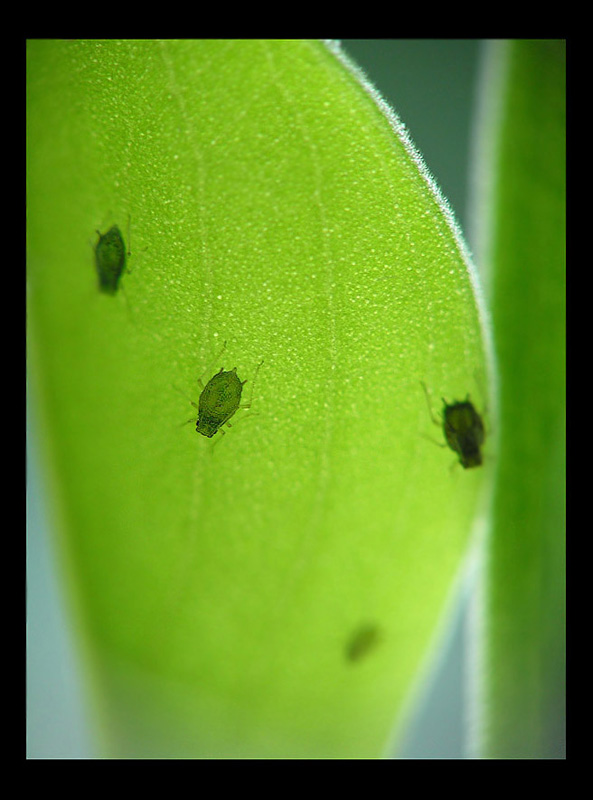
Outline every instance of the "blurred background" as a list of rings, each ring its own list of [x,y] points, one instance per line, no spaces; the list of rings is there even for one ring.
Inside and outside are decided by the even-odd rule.
[[[341,46],[400,117],[467,237],[470,218],[469,199],[469,172],[479,63],[483,44],[480,40],[344,39]],[[27,461],[27,757],[32,759],[63,758],[93,758],[99,755],[79,670],[79,661],[53,553],[47,516],[47,499],[40,469],[34,417],[28,412]],[[462,758],[464,754],[464,720],[467,713],[465,691],[466,598],[461,596],[443,636],[443,647],[429,673],[410,718],[403,746],[396,755],[405,758]]]

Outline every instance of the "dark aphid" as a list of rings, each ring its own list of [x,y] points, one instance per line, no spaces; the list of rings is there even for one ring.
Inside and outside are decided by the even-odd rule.
[[[95,261],[99,282],[99,287],[102,292],[114,296],[118,291],[120,278],[126,266],[126,259],[127,253],[123,237],[118,226],[114,224],[104,235],[97,231],[99,239],[95,247]]]
[[[246,381],[241,382],[237,376],[236,367],[232,370],[225,373],[222,369],[210,379],[204,388],[200,396],[198,406],[198,417],[196,423],[196,432],[210,438],[219,430],[221,426],[228,422],[238,409],[240,405],[243,386]]]
[[[226,424],[230,425],[229,421],[239,408],[246,409],[250,408],[253,395],[253,389],[248,403],[241,405],[241,399],[243,387],[247,380],[241,382],[237,375],[237,367],[225,372],[222,367],[219,372],[212,377],[204,387],[201,377],[197,380],[202,390],[197,404],[190,401],[198,410],[198,418],[187,422],[196,422],[196,431],[208,438],[212,438],[218,431],[223,434],[222,426]],[[253,380],[253,388],[259,370],[263,363],[263,360],[257,367]],[[220,357],[226,348],[226,341],[218,357]]]
[[[346,645],[345,651],[345,655],[348,661],[357,662],[361,660],[369,654],[379,643],[381,638],[378,627],[374,624],[365,623],[356,629],[350,637]]]
[[[468,395],[465,401],[455,401],[450,405],[443,397],[442,427],[448,447],[458,454],[461,465],[466,469],[482,465],[482,457],[481,448],[485,439],[485,431],[483,421],[481,417],[470,400]],[[430,405],[430,400],[427,387],[422,383],[426,396],[430,415],[434,423],[440,426],[439,422],[433,415]]]
[[[443,399],[444,406],[443,413],[443,429],[448,446],[459,454],[459,461],[465,469],[480,466],[482,462],[481,448],[484,442],[485,434],[483,421],[468,397],[464,402],[455,401],[451,406]]]

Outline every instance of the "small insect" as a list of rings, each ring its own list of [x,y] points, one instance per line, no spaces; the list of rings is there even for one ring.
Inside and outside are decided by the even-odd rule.
[[[358,662],[369,654],[379,643],[381,639],[380,633],[378,627],[374,624],[365,623],[355,630],[347,642],[345,650],[346,659],[352,662]]]
[[[251,407],[252,394],[249,403],[241,405],[242,390],[247,380],[241,381],[237,375],[237,367],[225,372],[222,367],[204,386],[200,376],[198,383],[202,389],[199,399],[198,404],[192,403],[198,410],[198,416],[196,420],[189,420],[189,422],[196,422],[196,432],[208,438],[212,438],[217,432],[224,434],[222,426],[226,424],[230,427],[230,420],[239,408],[247,409]],[[264,363],[262,359],[256,370],[253,380],[253,386],[260,368]],[[226,347],[225,343],[219,357]]]
[[[485,439],[485,430],[482,418],[475,408],[468,395],[465,401],[455,401],[450,405],[443,397],[442,427],[448,447],[459,455],[459,461],[465,469],[476,467],[482,465],[482,457],[481,448]],[[421,382],[425,392],[430,415],[433,422],[440,427],[441,423],[435,418],[432,412],[428,390],[425,384]]]
[[[99,239],[95,247],[95,262],[99,283],[99,289],[106,294],[114,295],[118,292],[120,278],[126,267],[126,257],[131,254],[126,249],[123,237],[118,226],[114,225],[104,234],[97,230]]]

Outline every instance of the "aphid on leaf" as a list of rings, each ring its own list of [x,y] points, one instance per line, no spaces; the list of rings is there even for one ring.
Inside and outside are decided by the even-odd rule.
[[[243,386],[246,381],[240,381],[237,375],[235,366],[231,371],[224,372],[223,368],[209,380],[200,395],[198,409],[198,417],[196,421],[196,431],[210,439],[219,430],[221,426],[228,422],[239,408]]]
[[[202,390],[199,399],[198,404],[192,403],[198,410],[198,416],[196,420],[188,420],[196,423],[196,432],[208,438],[212,438],[217,432],[224,434],[222,426],[226,424],[230,427],[230,420],[239,408],[245,409],[250,408],[253,395],[253,390],[249,403],[241,405],[241,399],[243,387],[247,380],[241,381],[237,375],[237,367],[225,372],[222,367],[204,386],[201,377],[197,379]],[[253,380],[254,387],[256,377],[263,363],[262,359],[256,370]],[[218,359],[226,347],[226,341],[218,357]]]
[[[99,289],[106,294],[114,295],[118,292],[120,278],[126,267],[126,257],[130,255],[126,248],[122,233],[117,225],[114,225],[104,234],[97,230],[99,239],[95,247],[95,264],[99,282]]]
[[[380,633],[378,627],[372,623],[365,623],[354,630],[346,644],[345,651],[345,655],[348,661],[357,662],[369,655],[371,651],[375,649],[381,639]]]
[[[448,447],[458,454],[461,465],[466,469],[482,465],[482,456],[481,449],[485,439],[485,430],[482,418],[475,408],[468,395],[465,401],[455,401],[450,405],[443,397],[442,427]],[[434,416],[432,412],[428,390],[426,385],[422,383],[426,396],[429,412],[433,422],[441,428],[441,423]]]

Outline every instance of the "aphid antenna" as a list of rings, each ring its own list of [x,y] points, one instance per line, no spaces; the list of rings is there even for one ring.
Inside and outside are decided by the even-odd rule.
[[[426,434],[422,433],[420,433],[420,437],[421,436],[433,444],[441,448],[447,448],[447,445],[441,442],[439,442],[434,439]]]
[[[455,460],[453,460],[449,468],[449,472],[452,476],[456,470],[460,463],[456,458]]]
[[[127,226],[127,234],[128,238],[127,255],[128,258],[132,256],[131,243],[131,215],[132,214],[128,213],[127,218],[128,219]],[[144,253],[148,248],[148,246],[143,246],[140,251],[136,251],[137,255],[135,261],[138,265],[138,260],[139,253]],[[129,262],[126,262],[125,273],[130,275],[134,272],[129,266]]]
[[[204,384],[202,379],[204,375],[210,372],[213,364],[219,361],[223,353],[225,352],[227,344],[226,339],[223,344],[222,348],[215,358],[212,359],[198,378],[197,380],[200,387],[202,389],[204,388]]]
[[[112,211],[113,210],[109,209],[107,214],[102,218],[99,224],[99,228],[108,228],[109,224],[113,222],[113,216]],[[96,233],[100,236],[102,235],[99,229],[96,229]]]
[[[248,403],[239,407],[242,409],[249,409],[252,404],[254,391],[257,378],[260,369],[264,362],[263,358],[256,368],[254,375],[252,379],[252,384],[250,396]],[[243,383],[243,386],[248,380],[247,378]],[[246,416],[251,416],[250,414]]]
[[[195,407],[197,408],[198,406],[184,391],[174,384],[171,384],[171,387],[182,396]]]
[[[442,425],[442,421],[439,421],[434,415],[431,405],[429,391],[426,385],[422,380],[420,383],[423,388],[425,395],[427,403],[429,414],[433,423],[439,427]]]

